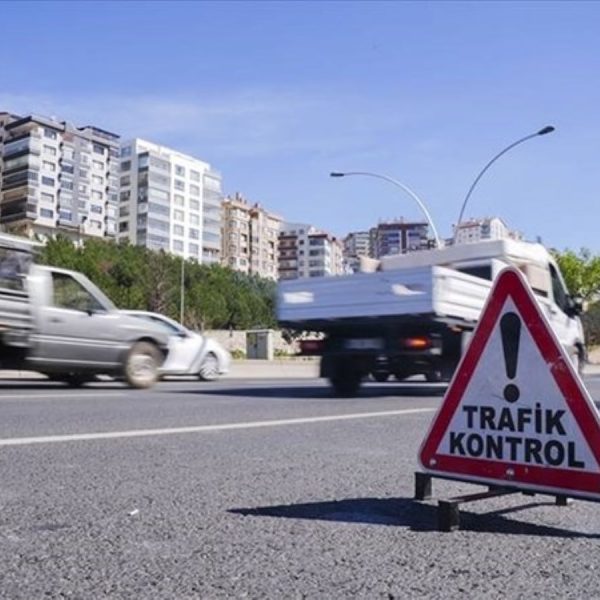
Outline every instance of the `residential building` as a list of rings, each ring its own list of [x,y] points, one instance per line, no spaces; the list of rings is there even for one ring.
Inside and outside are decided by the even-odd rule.
[[[498,217],[484,217],[486,218],[471,219],[454,226],[454,231],[453,244],[461,244],[475,242],[484,240],[509,238],[516,239],[521,239],[522,235],[518,232],[510,231],[504,221]]]
[[[408,252],[430,248],[434,245],[434,241],[429,237],[429,227],[427,222],[406,222],[402,219],[393,221],[382,222],[370,230],[370,255],[374,258],[396,254],[403,254]]]
[[[343,249],[344,267],[347,272],[358,272],[360,269],[360,256],[370,257],[370,235],[369,231],[350,232],[343,240]]]
[[[276,280],[278,276],[278,236],[282,219],[278,216],[269,212],[258,204],[250,204],[241,194],[237,193],[233,196],[223,200],[222,263],[238,271]]]
[[[137,138],[122,145],[120,168],[120,213],[118,238],[155,250],[162,250],[204,263],[220,263],[221,245],[221,177],[208,163],[166,147]]]
[[[65,121],[33,115],[23,117],[0,112],[0,155],[1,161],[0,222],[6,231],[32,237],[48,238],[59,232],[77,241],[86,236],[115,237],[118,203],[119,136],[93,126],[77,127]]]
[[[318,230],[309,224],[284,224],[279,234],[279,279],[290,279],[334,275],[339,275],[344,273],[342,244],[331,234]]]

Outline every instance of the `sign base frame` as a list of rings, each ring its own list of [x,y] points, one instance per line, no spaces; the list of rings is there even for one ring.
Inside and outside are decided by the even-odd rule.
[[[448,532],[460,530],[460,505],[471,502],[508,495],[519,494],[534,496],[538,493],[555,497],[555,505],[560,506],[568,506],[572,497],[561,494],[550,494],[546,492],[531,491],[509,486],[487,485],[489,490],[442,499],[437,499],[437,530]],[[419,501],[430,500],[434,498],[432,480],[439,479],[457,481],[474,485],[485,485],[485,484],[462,478],[445,476],[424,472],[415,471],[415,491],[414,500]],[[589,498],[582,498],[589,501]]]

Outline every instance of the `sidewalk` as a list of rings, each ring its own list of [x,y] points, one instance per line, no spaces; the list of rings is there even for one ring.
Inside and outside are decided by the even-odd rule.
[[[312,359],[308,360],[294,359],[277,359],[272,361],[247,359],[232,361],[229,373],[222,378],[227,379],[242,379],[249,378],[262,379],[313,378],[318,377],[319,369],[319,361]],[[27,371],[5,370],[0,372],[0,380],[44,380],[46,377],[36,372]]]
[[[319,374],[319,364],[318,360],[285,359],[269,361],[265,360],[247,360],[232,360],[230,371],[223,379],[302,379],[317,378]],[[0,371],[0,380],[31,380],[46,379],[43,375],[35,372],[23,371],[7,371]],[[590,376],[600,375],[600,364],[595,363],[584,365],[584,376]]]

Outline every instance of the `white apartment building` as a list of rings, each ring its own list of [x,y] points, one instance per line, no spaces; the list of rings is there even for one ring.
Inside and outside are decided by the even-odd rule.
[[[350,232],[343,240],[343,249],[344,267],[347,272],[358,272],[360,269],[360,256],[370,257],[370,231]]]
[[[92,126],[78,128],[67,122],[35,115],[23,117],[0,112],[0,222],[7,231],[30,237],[38,236],[44,239],[60,233],[77,241],[87,236],[102,237],[115,237],[118,211],[119,136]]]
[[[207,264],[219,263],[221,252],[221,177],[208,163],[166,147],[137,138],[122,145],[120,168],[120,210],[118,238],[155,250],[162,250]]]
[[[276,280],[278,276],[278,236],[282,219],[257,204],[251,204],[237,192],[234,196],[225,198],[222,205],[223,213],[222,246],[222,264],[226,265],[235,270]]]
[[[283,225],[279,235],[279,279],[288,279],[335,275],[344,274],[343,254],[342,245],[335,237],[328,233],[317,229],[310,225],[296,223]]]
[[[462,244],[476,242],[483,240],[508,238],[521,239],[521,233],[510,231],[504,221],[498,217],[484,217],[486,218],[471,219],[454,226],[454,236],[453,240],[454,244]]]

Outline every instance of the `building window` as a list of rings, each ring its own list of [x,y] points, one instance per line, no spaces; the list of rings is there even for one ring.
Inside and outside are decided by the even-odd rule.
[[[175,174],[178,176],[185,177],[185,168],[179,165],[176,165],[175,168]]]
[[[62,167],[62,173],[65,174],[70,174],[70,175],[74,174],[74,169],[73,165],[63,164]]]
[[[199,186],[195,185],[190,185],[190,194],[194,196],[199,196],[200,194],[200,190]]]
[[[87,186],[84,184],[79,184],[78,189],[79,193],[86,194],[87,194]]]
[[[184,227],[180,225],[174,225],[173,230],[173,234],[177,236],[184,236]]]
[[[126,221],[124,222],[120,222],[119,225],[119,232],[123,233],[128,231],[128,222]]]
[[[176,190],[183,191],[185,190],[185,184],[183,181],[179,180],[175,180],[174,182],[174,186]]]
[[[72,212],[68,210],[60,210],[59,213],[59,218],[62,220],[72,221]]]
[[[54,147],[48,145],[44,145],[43,148],[44,153],[49,155],[52,156],[56,156],[57,152],[57,149]]]
[[[123,157],[127,157],[131,156],[132,152],[132,148],[131,146],[121,147],[120,156]]]
[[[67,159],[68,160],[73,160],[74,158],[74,149],[69,147],[64,147],[63,150],[63,158]]]
[[[55,164],[48,161],[43,161],[42,165],[43,169],[50,172],[54,172],[56,171],[56,167]]]
[[[99,205],[91,205],[90,209],[91,211],[92,212],[98,214],[102,214],[103,210],[103,207]]]
[[[96,154],[104,155],[105,151],[105,148],[102,146],[98,144],[93,144],[93,152]]]
[[[179,240],[175,240],[173,243],[173,247],[175,251],[179,252],[183,252],[184,246],[183,242]]]
[[[92,183],[96,185],[101,186],[104,184],[104,178],[100,176],[96,175],[92,175]]]
[[[189,237],[192,239],[199,239],[199,230],[194,228],[190,228],[189,231]]]
[[[184,206],[184,196],[177,194],[175,194],[174,197],[174,202],[176,206]]]
[[[190,178],[192,181],[199,182],[200,180],[200,173],[196,171],[192,170],[190,172]]]
[[[57,132],[51,129],[45,128],[44,129],[44,136],[49,139],[53,139],[53,140],[57,139]]]
[[[190,224],[193,225],[199,225],[199,216],[194,214],[191,214],[190,217]]]
[[[87,179],[89,178],[89,173],[87,170],[83,169],[79,169],[79,174],[80,178]]]
[[[120,168],[121,171],[129,171],[131,168],[131,162],[132,161],[128,160],[121,163]]]
[[[104,169],[104,163],[100,161],[96,160],[93,160],[92,165],[94,170],[100,170],[100,171]]]
[[[174,213],[174,219],[177,221],[184,221],[184,212],[180,210],[175,210]]]
[[[41,179],[41,183],[45,185],[52,186],[56,185],[55,184],[55,182],[54,178],[49,177],[45,176],[42,176]]]
[[[40,211],[40,216],[44,218],[52,218],[54,217],[54,213],[52,210],[44,208],[41,208]]]
[[[42,192],[41,195],[41,199],[43,202],[52,203],[53,205],[54,201],[54,196],[51,194]]]
[[[192,199],[191,201],[190,199],[190,209],[192,210],[199,211],[200,209],[200,204],[198,200],[196,200]]]
[[[199,248],[198,244],[192,243],[190,243],[188,247],[188,248],[190,254],[197,255],[199,252]]]
[[[101,200],[103,199],[103,195],[102,192],[95,190],[93,190],[91,196],[92,194],[92,198],[96,200]]]

